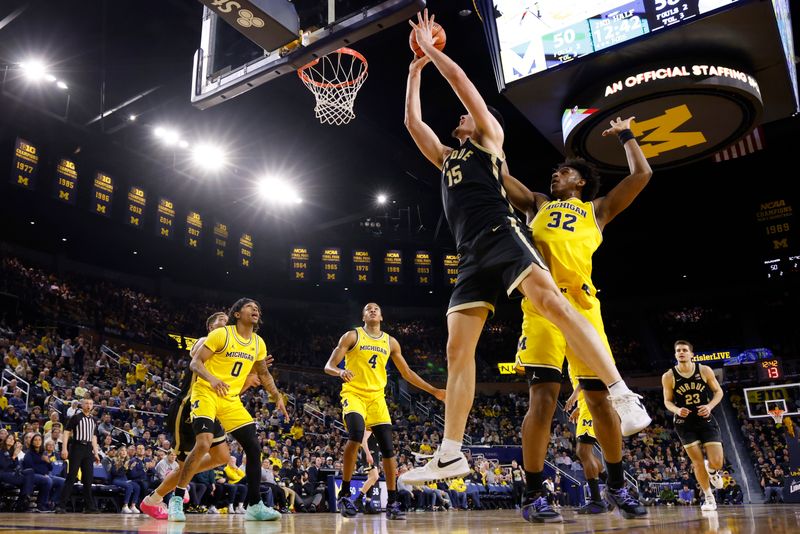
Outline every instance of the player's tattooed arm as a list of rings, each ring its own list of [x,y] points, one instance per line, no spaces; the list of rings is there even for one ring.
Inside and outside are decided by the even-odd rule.
[[[284,402],[282,394],[277,387],[273,377],[269,372],[266,360],[256,361],[253,367],[263,388],[275,399],[276,406],[284,415],[287,420],[290,418]]]

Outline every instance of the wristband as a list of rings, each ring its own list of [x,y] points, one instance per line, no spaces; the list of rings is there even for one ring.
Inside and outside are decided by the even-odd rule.
[[[636,138],[632,131],[630,129],[627,129],[623,130],[618,133],[618,137],[621,144],[623,145],[628,141]]]

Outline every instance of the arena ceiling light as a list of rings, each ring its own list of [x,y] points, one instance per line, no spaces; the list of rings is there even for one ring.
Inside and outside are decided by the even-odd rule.
[[[376,200],[379,205],[382,205],[386,203],[388,199],[386,194],[381,193],[377,195]]]
[[[59,79],[51,73],[47,72],[47,68],[44,62],[40,60],[33,59],[21,62],[18,64],[24,75],[27,80],[37,83],[43,81],[55,84],[60,90],[68,90],[68,85],[64,81]]]
[[[192,150],[192,159],[195,165],[202,170],[215,171],[226,165],[226,157],[225,153],[220,147],[206,143],[202,143],[195,146]]]
[[[282,204],[298,204],[302,202],[302,199],[295,188],[287,181],[277,177],[266,177],[259,181],[257,188],[259,196],[263,199],[271,203]]]
[[[161,139],[164,144],[168,146],[175,146],[181,141],[179,132],[171,128],[159,126],[154,129],[154,134],[157,138]]]

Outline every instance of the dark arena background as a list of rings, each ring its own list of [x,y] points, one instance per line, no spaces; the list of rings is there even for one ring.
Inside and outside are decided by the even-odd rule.
[[[800,533],[800,444],[796,428],[800,397],[798,162],[797,3],[784,0],[429,0],[82,0],[5,0],[0,8],[0,166],[0,300],[0,513],[0,532],[440,532],[659,532]],[[565,402],[572,390],[566,371],[552,425],[541,492],[564,522],[530,524],[519,513],[526,494],[521,427],[529,403],[527,378],[514,367],[522,320],[519,300],[502,297],[476,348],[477,388],[463,443],[471,474],[427,487],[399,487],[407,521],[388,521],[386,476],[367,493],[375,513],[343,518],[337,507],[345,442],[339,380],[322,370],[342,334],[361,325],[364,305],[376,302],[411,369],[438,388],[448,383],[446,308],[459,273],[459,256],[442,207],[440,173],[421,155],[404,124],[410,19],[427,6],[448,34],[444,50],[505,119],[505,156],[511,173],[532,190],[550,194],[551,176],[565,157],[582,157],[598,166],[604,196],[629,173],[617,138],[600,136],[612,119],[635,117],[630,129],[654,171],[649,184],[603,234],[592,272],[612,353],[627,384],[641,397],[654,422],[622,443],[627,490],[644,504],[648,515],[627,520],[616,511],[593,515],[577,514],[591,496]],[[236,489],[245,487],[242,447],[229,437],[233,466],[194,476],[185,522],[158,520],[139,512],[140,501],[177,465],[171,455],[176,438],[165,417],[189,368],[189,352],[212,312],[226,311],[243,295],[261,303],[261,336],[274,358],[271,371],[287,405],[288,420],[263,388],[252,388],[241,397],[255,422],[263,458],[262,498],[282,514],[274,522],[246,522]],[[682,338],[694,344],[694,361],[711,367],[725,395],[713,412],[721,431],[724,459],[716,511],[701,511],[703,495],[663,400],[661,377],[675,362],[673,343]],[[386,392],[400,470],[421,466],[442,442],[445,404],[410,385],[390,362]],[[63,431],[84,398],[92,398],[98,448],[92,490],[100,515],[90,516],[80,484],[56,515],[69,462],[61,459]],[[421,115],[446,145],[465,110],[434,64],[422,71]],[[350,485],[354,495],[367,477],[359,470]]]

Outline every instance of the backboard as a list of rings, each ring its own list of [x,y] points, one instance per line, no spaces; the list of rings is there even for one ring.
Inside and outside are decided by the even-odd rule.
[[[206,5],[203,12],[201,42],[194,56],[191,100],[194,106],[203,109],[209,108],[285,74],[295,73],[297,69],[342,47],[350,47],[358,41],[412,17],[425,6],[425,0],[301,0],[279,4],[277,0],[251,0],[244,18],[240,15],[230,24],[221,17],[229,15],[221,10],[233,5],[234,13],[240,6],[240,2],[200,1]],[[271,24],[282,31],[271,43],[281,43],[271,50],[264,50],[245,35],[253,36],[253,19],[260,23],[259,29]],[[300,25],[296,39],[289,41],[293,25]],[[270,14],[275,5],[281,5],[279,14]],[[286,15],[286,5],[297,12]],[[276,19],[292,21],[276,23]],[[239,19],[249,24],[236,23]]]
[[[784,416],[796,415],[800,414],[800,383],[794,383],[790,384],[779,384],[768,386],[748,388],[744,388],[744,396],[748,411],[748,417],[753,418],[766,418],[770,417],[769,410],[779,407],[785,411]]]

